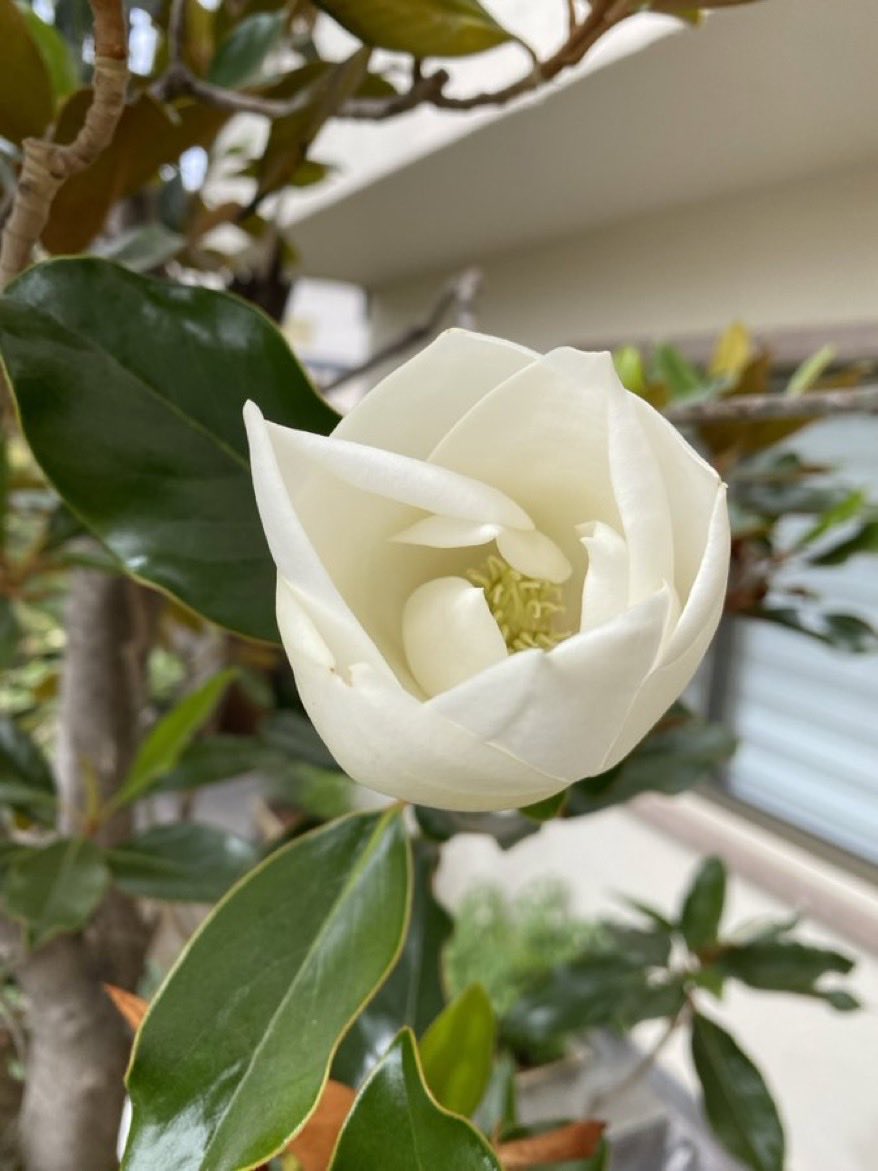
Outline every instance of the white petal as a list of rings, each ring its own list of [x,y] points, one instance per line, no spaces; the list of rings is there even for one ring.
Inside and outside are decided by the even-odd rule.
[[[444,435],[477,401],[511,376],[539,359],[533,351],[503,340],[458,329],[451,329],[440,335],[435,341],[380,382],[336,427],[334,434],[339,437],[425,459]]]
[[[580,629],[585,630],[591,629],[609,620],[627,608],[629,568],[627,544],[622,536],[613,528],[601,522],[592,522],[578,526],[577,530],[588,555],[588,565],[584,581]]]
[[[428,696],[433,696],[456,685],[508,656],[506,644],[487,604],[483,590],[458,577],[444,577],[426,583],[415,591],[405,605],[402,620],[403,642],[409,666],[416,681]]]
[[[658,461],[667,494],[673,532],[674,560],[674,581],[680,597],[685,599],[688,595],[702,561],[717,490],[720,482],[719,474],[702,459],[676,428],[642,399],[634,398],[634,404],[644,431]]]
[[[524,575],[557,584],[567,581],[573,571],[573,567],[555,542],[539,531],[524,532],[506,527],[498,533],[496,541],[499,552],[510,565]]]
[[[434,448],[430,460],[468,475],[481,477],[513,497],[528,513],[538,530],[548,535],[560,546],[570,563],[584,566],[585,557],[574,532],[575,524],[596,518],[619,527],[618,513],[613,496],[607,452],[607,394],[595,378],[574,378],[550,355],[518,373],[479,401]]]
[[[565,788],[565,780],[538,771],[447,720],[405,690],[394,677],[375,670],[370,664],[354,663],[347,671],[325,661],[327,657],[301,651],[325,638],[327,646],[335,640],[334,615],[315,616],[308,601],[279,580],[277,607],[278,622],[285,648],[294,670],[300,696],[315,726],[340,765],[352,778],[379,792],[405,800],[446,809],[472,811],[511,809],[543,799]]]
[[[528,529],[534,527],[530,517],[507,495],[489,484],[433,464],[396,453],[331,436],[322,436],[269,423],[273,443],[280,462],[309,467],[336,478],[355,489],[433,513],[472,521],[493,523]]]
[[[595,379],[603,389],[607,401],[608,417],[609,467],[613,493],[621,518],[621,525],[629,550],[629,604],[634,604],[651,595],[666,581],[674,580],[674,553],[669,505],[660,465],[642,425],[638,399],[623,387],[616,373],[610,354],[584,354],[568,348],[549,356],[564,367],[572,377]],[[579,519],[605,519],[593,514]]]
[[[429,701],[426,705],[467,730],[541,771],[560,776],[571,782],[596,773],[621,729],[633,698],[651,669],[660,646],[669,600],[666,589],[599,627],[571,637],[547,653],[539,650],[521,652]]]
[[[243,410],[250,447],[250,459],[256,499],[271,554],[281,574],[326,608],[337,612],[348,653],[360,660],[381,664],[382,656],[340,594],[304,528],[291,500],[290,486],[279,467],[269,428],[258,407],[249,401]],[[296,469],[289,469],[287,474],[291,477]]]
[[[420,520],[393,536],[392,540],[398,543],[425,546],[435,548],[457,548],[479,546],[494,540],[501,530],[501,526],[494,524],[483,524],[451,517],[434,515]]]
[[[729,527],[724,484],[716,492],[705,554],[688,599],[655,667],[635,697],[621,732],[604,762],[604,769],[612,767],[629,753],[687,687],[706,653],[720,620],[725,602],[730,546]]]

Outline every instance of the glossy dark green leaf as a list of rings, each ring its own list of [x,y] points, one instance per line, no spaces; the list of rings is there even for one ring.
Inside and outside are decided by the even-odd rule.
[[[836,649],[849,653],[872,653],[878,650],[878,631],[868,622],[858,616],[840,613],[818,613],[787,607],[768,606],[752,612],[753,616],[804,634]]]
[[[731,1036],[713,1022],[697,1013],[692,1024],[692,1056],[704,1095],[704,1108],[713,1129],[727,1149],[753,1171],[783,1171],[785,1146],[783,1128],[775,1105],[761,1074]]]
[[[141,745],[118,796],[118,803],[130,803],[150,789],[156,779],[174,768],[184,750],[213,713],[225,692],[237,673],[233,668],[221,672],[211,678],[195,691],[188,695],[175,707],[158,721]]]
[[[84,926],[102,899],[109,885],[110,876],[102,851],[91,841],[84,839],[68,839],[17,856],[11,863],[3,885],[5,907],[9,914],[26,925],[30,943],[35,947],[62,933],[74,931]]]
[[[396,1041],[363,1088],[343,1129],[329,1171],[363,1171],[378,1167],[385,1171],[470,1171],[501,1171],[497,1158],[483,1137],[464,1120],[443,1110],[431,1096],[425,1085],[413,1035],[406,1029]]]
[[[414,844],[414,883],[411,921],[403,950],[391,975],[372,1002],[357,1019],[339,1050],[333,1072],[337,1079],[354,1086],[361,1085],[403,1026],[409,1026],[420,1036],[443,1009],[446,1002],[441,979],[441,953],[452,932],[452,920],[433,896],[432,887],[437,857],[436,848],[417,840]]]
[[[681,792],[710,778],[719,766],[729,759],[735,748],[735,738],[723,726],[682,714],[680,722],[654,731],[621,763],[600,776],[579,782],[568,790],[567,812],[571,816],[585,815],[631,799],[642,791],[658,791],[671,794]]]
[[[0,715],[0,801],[5,802],[40,820],[51,822],[56,802],[54,779],[48,762],[40,749],[30,736],[10,717]]]
[[[180,1171],[235,1171],[267,1161],[303,1126],[318,1102],[338,1040],[385,976],[402,943],[409,907],[410,861],[400,810],[350,817],[302,837],[272,855],[231,890],[200,929],[156,997],[136,1042],[127,1084],[135,1110],[123,1167],[128,1171],[153,1171],[161,1166]]]
[[[439,1104],[454,1113],[470,1117],[483,1098],[491,1078],[496,1037],[496,1024],[492,1006],[485,989],[476,983],[457,996],[435,1020],[419,1042],[425,1081]]]
[[[288,19],[286,10],[276,12],[257,12],[241,21],[219,46],[208,71],[208,80],[217,85],[229,88],[246,87],[259,79],[266,56],[279,42]]]
[[[756,940],[737,946],[726,946],[715,964],[722,973],[755,988],[771,991],[810,993],[819,979],[829,974],[847,975],[854,967],[854,961],[837,951],[807,945],[791,940]]]
[[[136,897],[201,902],[215,902],[257,861],[258,851],[252,844],[237,836],[211,826],[187,822],[154,826],[107,854],[107,860],[116,882],[125,892]]]
[[[267,551],[252,492],[241,411],[248,396],[258,402],[268,418],[286,425],[327,433],[338,417],[314,392],[279,332],[262,313],[233,297],[201,288],[176,286],[142,277],[102,260],[58,260],[34,267],[17,280],[0,303],[0,349],[16,394],[24,431],[39,463],[70,508],[101,538],[132,573],[170,593],[213,620],[250,636],[277,639],[274,616],[275,570]]]
[[[703,861],[685,897],[679,920],[680,930],[690,950],[698,951],[716,942],[725,902],[727,875],[723,861],[717,857],[710,857]]]
[[[417,58],[462,56],[484,51],[510,40],[510,36],[476,0],[317,0],[319,6],[365,44],[411,54]]]
[[[630,961],[639,963],[646,967],[665,967],[670,961],[672,932],[663,924],[654,924],[651,928],[645,929],[621,924],[604,922],[600,924],[602,935],[602,945],[604,949],[622,954]]]

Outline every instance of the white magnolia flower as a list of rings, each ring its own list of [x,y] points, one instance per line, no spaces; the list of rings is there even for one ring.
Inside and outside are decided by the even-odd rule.
[[[729,533],[724,484],[669,423],[621,385],[608,354],[561,349],[542,357],[524,347],[453,329],[383,381],[326,438],[266,422],[253,402],[245,407],[256,496],[278,575],[277,619],[304,706],[340,765],[359,782],[398,798],[449,809],[486,810],[523,806],[610,768],[629,752],[686,687],[708,647],[722,611],[729,556]]]

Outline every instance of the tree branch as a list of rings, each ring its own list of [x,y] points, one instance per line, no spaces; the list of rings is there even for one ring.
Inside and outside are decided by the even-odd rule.
[[[779,394],[763,395],[743,395],[673,406],[664,412],[666,417],[676,425],[691,425],[717,422],[746,423],[765,420],[818,418],[837,414],[878,413],[878,387],[861,388],[808,393],[795,398]]]
[[[321,388],[322,393],[326,393],[351,380],[367,373],[424,341],[432,338],[451,309],[456,309],[458,325],[463,328],[474,328],[473,305],[480,287],[482,276],[480,270],[470,267],[448,284],[426,316],[421,321],[374,353],[362,364],[343,373]]]
[[[33,247],[45,228],[56,193],[67,179],[89,166],[111,141],[124,106],[128,79],[126,26],[122,0],[90,0],[94,17],[95,61],[92,101],[79,134],[70,144],[62,145],[46,140],[29,138],[24,141],[24,158],[14,201],[0,241],[0,291],[29,263]]]
[[[536,59],[526,74],[498,90],[482,92],[463,97],[455,97],[444,93],[451,76],[444,69],[425,75],[415,68],[410,89],[387,98],[350,98],[341,103],[335,113],[340,118],[377,121],[385,120],[427,104],[441,109],[463,111],[504,104],[539,87],[581,61],[590,48],[611,28],[633,14],[628,0],[593,0],[590,12],[581,24],[572,23],[566,40],[555,53],[544,61]],[[162,100],[188,94],[207,105],[230,112],[251,113],[274,119],[297,113],[308,105],[310,97],[308,88],[288,101],[273,100],[217,86],[196,77],[182,60],[182,48],[185,18],[182,0],[174,0],[169,28],[170,62],[168,70],[153,88],[153,93]]]

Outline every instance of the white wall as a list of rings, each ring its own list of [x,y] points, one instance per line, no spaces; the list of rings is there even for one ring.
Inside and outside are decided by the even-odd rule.
[[[878,319],[878,164],[874,160],[858,168],[692,206],[681,206],[579,236],[567,237],[504,255],[471,258],[483,268],[485,283],[479,311],[480,328],[541,349],[562,343],[597,344],[611,340],[718,330],[737,318],[759,327],[820,325]],[[373,290],[373,323],[376,341],[396,335],[431,303],[448,273],[436,272],[405,282]]]

